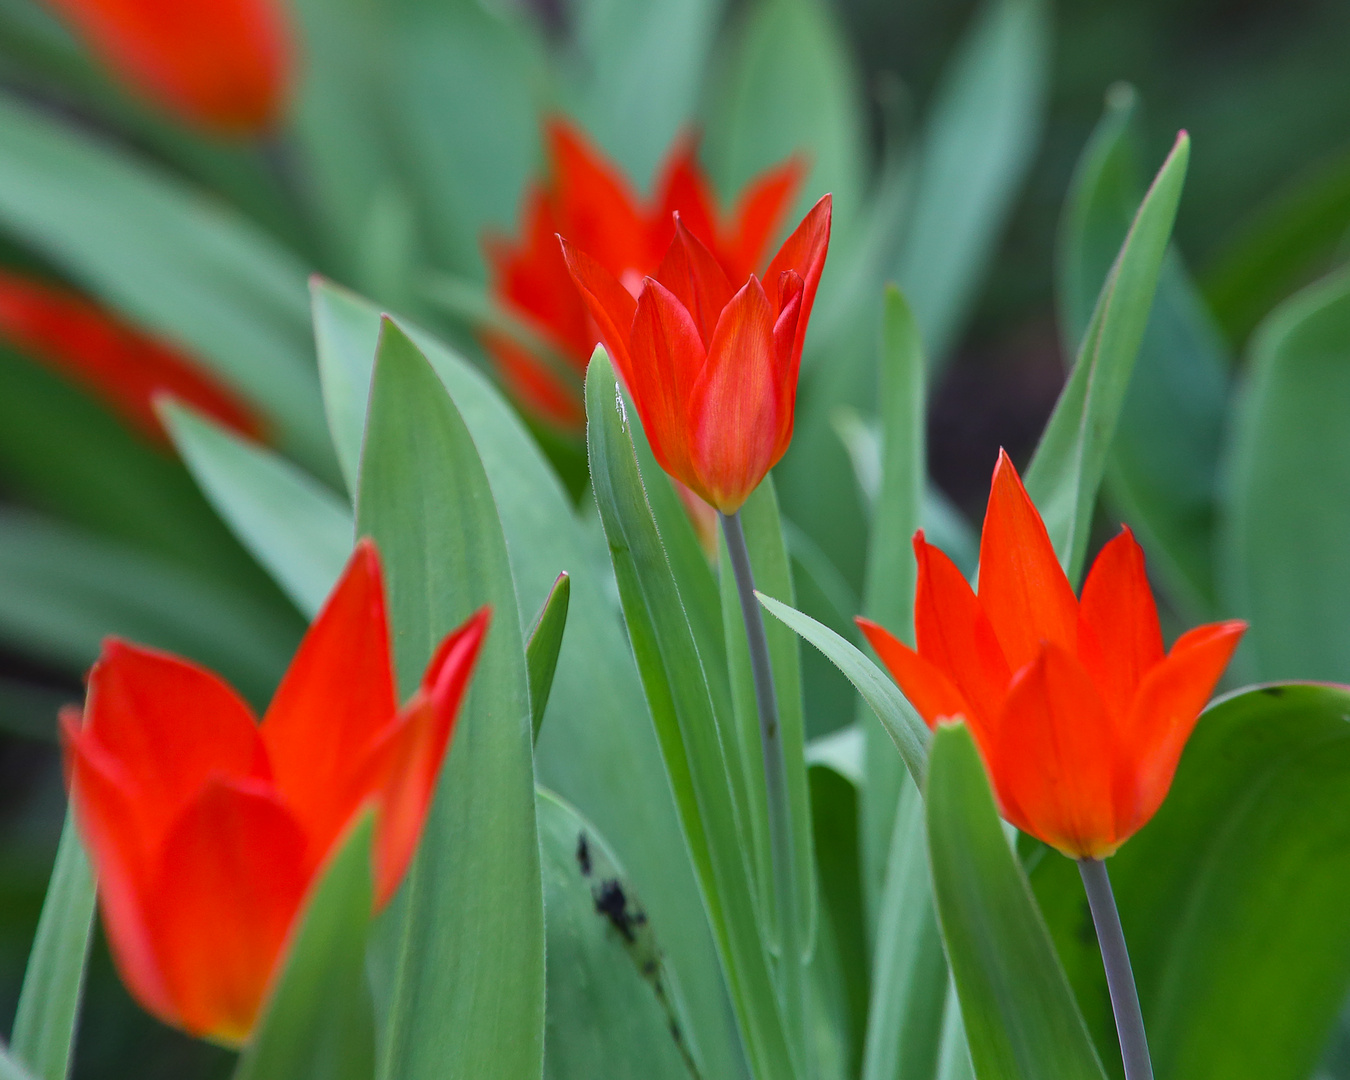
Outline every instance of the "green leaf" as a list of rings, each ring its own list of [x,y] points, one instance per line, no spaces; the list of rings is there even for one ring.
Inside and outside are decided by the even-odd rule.
[[[274,452],[242,438],[190,408],[168,401],[159,409],[177,448],[208,499],[237,536],[307,617],[316,615],[340,575],[352,547],[354,527],[350,510],[324,486]]]
[[[932,363],[944,361],[972,304],[1039,143],[1049,79],[1050,19],[1044,0],[988,0],[944,73],[920,143],[913,204],[895,274],[917,317]]]
[[[600,529],[584,525],[520,418],[476,369],[426,334],[409,330],[451,394],[474,439],[498,507],[520,601],[520,622],[526,626],[547,596],[560,569],[567,569],[571,582],[567,631],[536,752],[538,778],[579,808],[614,844],[662,928],[668,961],[686,992],[692,1026],[688,1039],[709,1076],[743,1076],[745,1066],[717,956],[638,677],[619,614],[609,559]],[[325,396],[340,458],[358,469],[373,359],[380,328],[380,310],[325,281],[315,283],[316,326]],[[703,568],[715,604],[718,596],[705,560]],[[714,608],[715,627],[720,635],[720,613]],[[684,529],[690,526],[676,503]]]
[[[300,1077],[323,1077],[327,1080],[373,1080],[375,1059],[374,1019],[364,960],[373,904],[372,853],[374,816],[366,813],[337,847],[303,908],[279,978],[250,1041],[241,1054],[234,1080],[293,1080]]]
[[[566,571],[560,573],[526,637],[526,658],[534,738],[537,741],[555,675],[566,623],[570,597],[570,578]]]
[[[265,234],[221,204],[88,135],[79,135],[13,99],[0,98],[0,225],[138,324],[182,345],[277,423],[284,448],[326,476],[333,459],[325,433],[306,329],[305,267]]]
[[[28,1071],[7,1051],[0,1047],[0,1080],[40,1080]]]
[[[539,791],[538,807],[549,955],[544,1077],[548,1080],[594,1080],[598,1077],[641,1077],[653,1080],[689,1080],[678,989],[664,968],[657,927],[648,916],[641,897],[599,832],[571,807],[547,791]]]
[[[964,724],[944,725],[934,735],[925,797],[932,875],[938,915],[961,1006],[975,1076],[981,1080],[1105,1080],[1102,1068],[1030,888],[1002,827],[976,745]]]
[[[1212,614],[1216,605],[1213,559],[1218,463],[1227,409],[1230,358],[1200,295],[1173,248],[1164,259],[1153,304],[1110,453],[1106,482],[1108,495],[1131,522],[1173,599],[1201,618]],[[1088,328],[1094,302],[1141,196],[1135,165],[1133,120],[1136,98],[1130,86],[1116,86],[1108,95],[1106,111],[1081,157],[1065,207],[1058,240],[1057,289],[1067,356]]]
[[[535,818],[528,689],[515,592],[497,510],[473,440],[435,371],[404,333],[386,319],[376,362],[358,501],[358,532],[375,538],[384,558],[400,688],[410,694],[441,639],[486,603],[495,613],[436,793],[417,859],[381,924],[376,944],[379,1002],[384,1020],[379,1076],[404,1080],[450,1076],[537,1076],[542,1062],[544,971],[543,911]]]
[[[930,734],[925,724],[901,694],[893,681],[852,644],[831,630],[807,616],[759,592],[760,601],[767,611],[823,653],[849,679],[890,736],[913,780],[921,784],[926,768],[927,750]]]
[[[1072,373],[1049,421],[1025,478],[1027,489],[1040,510],[1064,568],[1073,582],[1079,578],[1086,552],[1090,522],[1114,434],[1151,309],[1183,185],[1189,156],[1189,140],[1183,131],[1163,164],[1138,210],[1100,294]]]
[[[219,673],[256,705],[267,703],[303,633],[303,622],[293,610],[261,604],[246,595],[220,587],[166,561],[22,511],[0,511],[0,637],[25,654],[49,661],[71,672],[83,672],[96,658],[104,635],[114,634],[191,658]]]
[[[1220,573],[1226,607],[1252,622],[1243,648],[1248,669],[1258,678],[1350,680],[1350,567],[1345,558],[1345,536],[1350,524],[1350,438],[1343,420],[1350,401],[1350,272],[1342,272],[1297,294],[1274,312],[1256,334],[1249,371],[1233,427],[1220,542]]]
[[[25,974],[13,1025],[9,1050],[15,1061],[27,1067],[37,1080],[67,1080],[76,1035],[95,910],[96,888],[91,868],[79,838],[72,812],[68,812]]]
[[[1350,985],[1350,925],[1343,917],[1346,879],[1350,878],[1350,723],[1350,692],[1343,686],[1302,685],[1259,686],[1219,699],[1203,714],[1183,755],[1169,795],[1156,815],[1109,863],[1135,974],[1158,1080],[1216,1080],[1250,1076],[1271,1080],[1302,1080],[1312,1074]],[[1107,990],[1078,874],[1071,862],[1048,853],[1032,874],[1036,891],[1099,1046],[1110,1046],[1115,1038]]]
[[[600,351],[591,361],[587,379],[588,444],[595,495],[615,569],[629,633],[688,844],[719,949],[753,1075],[764,1080],[799,1076],[785,1033],[760,926],[717,721],[702,662],[646,496],[624,406],[609,360]]]

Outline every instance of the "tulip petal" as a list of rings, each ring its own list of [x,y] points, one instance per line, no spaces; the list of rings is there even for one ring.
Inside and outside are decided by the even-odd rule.
[[[1122,722],[1144,675],[1164,659],[1163,641],[1157,611],[1146,574],[1144,553],[1127,527],[1103,548],[1085,581],[1079,612],[1079,657],[1096,684],[1109,711]]]
[[[587,251],[603,266],[614,268],[620,276],[624,270],[634,269],[641,273],[649,264],[645,224],[634,193],[625,177],[590,143],[578,128],[560,117],[553,117],[546,123],[546,134],[550,163],[554,171],[553,187],[560,234],[585,242]]]
[[[595,259],[572,245],[560,234],[559,239],[569,272],[587,307],[611,359],[620,372],[631,391],[633,386],[629,339],[638,303],[629,291]]]
[[[732,220],[734,230],[725,242],[725,257],[729,275],[738,280],[759,269],[769,244],[780,228],[783,220],[800,187],[806,172],[806,160],[799,156],[795,156],[782,164],[760,175],[743,192],[736,205]]]
[[[671,291],[655,279],[647,278],[638,304],[631,341],[632,372],[627,386],[638,409],[652,451],[664,470],[689,484],[690,473],[690,436],[687,419],[689,394],[705,364],[705,352],[692,316]]]
[[[703,243],[711,247],[716,246],[718,239],[716,198],[697,160],[697,140],[688,134],[676,140],[655,185],[654,211],[650,219],[647,239],[655,262],[668,248],[675,236],[674,216],[678,213],[689,231]],[[664,277],[658,273],[656,277],[664,282]]]
[[[932,729],[941,721],[959,718],[967,720],[974,730],[980,725],[961,692],[943,671],[896,638],[880,625],[864,617],[855,617],[856,623],[909,702]]]
[[[978,597],[994,628],[1010,667],[1015,671],[1037,658],[1042,642],[1049,641],[1071,651],[1077,647],[1078,604],[1066,576],[1060,566],[1044,524],[1006,453],[1001,451],[994,474],[981,540]]]
[[[1105,857],[1117,848],[1112,783],[1116,747],[1109,716],[1087,672],[1069,652],[1051,641],[1015,676],[1004,707],[990,769],[1008,820],[1071,857]]]
[[[726,514],[737,510],[780,456],[778,435],[784,412],[792,413],[796,387],[779,385],[774,360],[773,323],[775,313],[760,282],[752,277],[727,305],[717,323],[704,368],[689,396],[687,422],[692,431],[692,468],[698,483],[685,482],[707,501]]]
[[[156,876],[147,898],[154,917],[151,929],[164,975],[186,1031],[230,1043],[242,1042],[251,1030],[317,863],[309,861],[307,838],[293,815],[268,784],[218,779],[209,780],[171,829],[160,851]]]
[[[801,305],[789,368],[794,386],[806,332],[820,278],[823,271],[830,238],[832,207],[832,197],[827,194],[821,198],[785,242],[774,257],[764,275],[765,287],[775,313],[783,308],[783,299],[779,292],[783,272],[794,269],[802,279],[803,287]]]
[[[915,602],[916,643],[919,654],[951,680],[974,710],[966,714],[972,725],[990,733],[995,730],[1012,675],[992,626],[963,574],[943,551],[928,544],[921,530],[914,536],[914,548],[918,567]]]
[[[136,800],[138,824],[148,845],[153,845],[210,774],[217,773],[235,777],[267,777],[268,770],[266,754],[251,710],[226,683],[209,671],[176,657],[109,637],[90,674],[83,738],[97,744],[119,767]]]
[[[719,318],[735,291],[718,261],[708,249],[684,224],[681,217],[675,221],[675,235],[655,275],[656,279],[674,295],[694,319],[705,350],[709,346]]]
[[[357,546],[340,581],[305,636],[265,716],[261,730],[278,788],[311,835],[323,838],[323,846],[345,826],[352,815],[345,779],[389,724],[397,710],[383,578],[378,553],[370,539],[363,539]]]
[[[1121,736],[1133,766],[1126,783],[1122,783],[1118,797],[1123,839],[1146,823],[1158,809],[1170,788],[1183,748],[1246,629],[1246,623],[1236,620],[1193,628],[1179,638],[1166,658],[1143,677]]]

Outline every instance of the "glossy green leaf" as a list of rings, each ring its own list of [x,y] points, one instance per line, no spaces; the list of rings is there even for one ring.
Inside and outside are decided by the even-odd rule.
[[[937,912],[960,1003],[975,1076],[980,1080],[1104,1080],[1104,1073],[1041,914],[1001,824],[979,752],[965,724],[943,725],[934,735],[925,796],[930,857]]]
[[[79,1016],[96,903],[96,888],[91,868],[78,835],[73,814],[68,812],[26,970],[10,1038],[10,1053],[16,1061],[29,1069],[37,1080],[65,1080],[69,1073]]]
[[[655,1080],[690,1080],[677,987],[663,966],[658,926],[650,920],[641,897],[599,832],[571,807],[547,791],[539,791],[538,810],[547,916],[548,982],[544,1077],[548,1080],[593,1080],[597,1077],[628,1077]]]
[[[217,671],[256,705],[266,704],[303,633],[303,622],[294,611],[259,603],[246,595],[220,587],[166,561],[20,510],[0,511],[0,638],[23,652],[81,674],[96,659],[104,635],[113,634],[189,657]]]
[[[263,410],[277,424],[284,446],[316,471],[331,472],[332,458],[324,429],[306,326],[305,266],[258,229],[221,204],[88,135],[81,135],[8,97],[0,102],[0,224],[135,322],[182,345]]]
[[[1189,140],[1183,131],[1164,162],[1136,214],[1100,294],[1072,372],[1044,432],[1025,478],[1027,489],[1040,510],[1065,570],[1073,582],[1079,578],[1085,557],[1091,519],[1113,437],[1148,320],[1184,182],[1189,153]]]
[[[913,203],[895,274],[915,312],[932,363],[945,359],[971,306],[1038,146],[1043,119],[1050,60],[1050,18],[1044,0],[988,0],[943,75],[920,145]]]
[[[372,1080],[375,1072],[375,1035],[373,1011],[365,966],[365,955],[373,902],[372,856],[373,815],[365,815],[336,849],[303,908],[283,968],[250,1041],[241,1055],[234,1080],[295,1080],[300,1077],[323,1077],[327,1080]]]
[[[476,443],[500,514],[520,602],[520,622],[526,626],[542,604],[561,569],[569,572],[571,593],[567,629],[536,753],[538,778],[581,810],[613,843],[661,926],[668,959],[688,997],[692,1029],[688,1038],[709,1075],[743,1076],[745,1067],[717,957],[636,670],[619,615],[608,555],[600,529],[583,527],[558,480],[515,412],[472,366],[426,334],[413,330],[412,334],[450,392]],[[315,318],[325,396],[339,458],[357,469],[380,319],[378,308],[322,280],[315,285]],[[718,596],[705,560],[703,570],[715,606]],[[674,510],[686,531],[690,528],[677,501]],[[713,624],[720,635],[720,615],[714,606]]]
[[[843,672],[885,728],[915,783],[921,783],[926,769],[927,750],[930,734],[926,725],[901,694],[893,681],[855,646],[831,630],[807,616],[761,593],[758,598],[766,610],[819,650]]]
[[[1220,539],[1220,569],[1226,606],[1253,623],[1243,647],[1249,672],[1256,677],[1350,680],[1350,566],[1345,557],[1345,539],[1350,523],[1350,434],[1344,422],[1350,391],[1350,272],[1343,272],[1303,291],[1276,310],[1259,330],[1232,433],[1224,519]]]
[[[560,573],[526,637],[526,657],[531,707],[533,735],[537,741],[555,675],[565,629],[570,598],[570,579],[567,572]]]
[[[1198,617],[1210,616],[1216,605],[1213,559],[1218,464],[1229,393],[1229,356],[1212,319],[1174,249],[1164,259],[1153,304],[1110,453],[1106,478],[1107,493],[1133,526],[1173,599]],[[1108,95],[1106,111],[1082,155],[1066,204],[1058,240],[1057,289],[1067,356],[1087,330],[1095,298],[1127,231],[1141,188],[1135,165],[1133,120],[1136,98],[1132,88],[1117,85]]]
[[[783,1025],[752,890],[751,871],[742,846],[728,769],[701,658],[646,497],[625,409],[609,360],[600,352],[592,359],[587,378],[588,443],[594,491],[618,581],[630,641],[644,685],[670,781],[721,957],[753,1075],[764,1080],[799,1076]]]
[[[316,480],[273,452],[240,437],[189,408],[170,401],[160,411],[185,462],[215,509],[306,616],[315,616],[337,580],[352,548],[354,526],[349,508]]]
[[[410,694],[441,639],[486,603],[495,613],[436,793],[417,859],[378,930],[375,953],[377,1002],[383,1020],[379,1076],[409,1080],[451,1075],[513,1077],[539,1074],[542,1060],[544,972],[543,912],[536,829],[527,676],[515,591],[495,502],[472,438],[435,371],[403,332],[386,320],[376,362],[358,500],[358,532],[374,537],[384,558],[400,688]]]
[[[1350,817],[1346,811],[1350,780],[1350,693],[1344,686],[1274,685],[1242,691],[1220,699],[1203,714],[1181,760],[1170,794],[1153,820],[1110,860],[1110,870],[1134,969],[1158,1080],[1216,1080],[1249,1076],[1272,1080],[1301,1080],[1311,1075],[1350,985],[1350,924],[1343,917],[1346,880],[1350,880]],[[1070,861],[1047,852],[1031,878],[1099,1047],[1111,1046],[1115,1036],[1106,987],[1077,870]]]

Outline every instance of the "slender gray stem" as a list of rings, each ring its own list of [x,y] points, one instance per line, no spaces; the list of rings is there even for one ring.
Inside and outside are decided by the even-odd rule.
[[[1153,1080],[1153,1073],[1138,995],[1124,936],[1108,873],[1104,861],[1086,858],[1077,860],[1095,925],[1102,955],[1121,1048],[1126,1080]]]
[[[799,1037],[804,1033],[804,986],[798,928],[795,853],[790,804],[787,787],[786,755],[780,730],[777,699],[762,612],[754,593],[753,571],[739,514],[719,514],[741,605],[758,709],[766,787],[775,903],[781,948],[782,993],[789,1030]]]

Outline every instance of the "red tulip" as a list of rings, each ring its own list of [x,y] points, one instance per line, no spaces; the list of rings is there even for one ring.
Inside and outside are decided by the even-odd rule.
[[[916,652],[875,624],[859,618],[859,625],[908,698],[931,727],[946,718],[964,717],[980,747],[1005,818],[1073,858],[1106,858],[1152,818],[1169,790],[1182,749],[1247,625],[1233,620],[1199,627],[1181,636],[1166,655],[1140,546],[1127,528],[1102,549],[1077,600],[1056,558],[1045,527],[1006,454],[1000,454],[982,533],[977,596],[951,560],[917,533],[914,543],[919,569],[915,612]]]
[[[533,186],[526,197],[521,241],[489,238],[485,246],[496,300],[537,331],[576,373],[573,381],[506,335],[488,332],[483,338],[509,388],[527,409],[558,427],[579,430],[585,419],[579,388],[591,354],[601,339],[559,253],[555,234],[564,235],[636,294],[644,277],[656,271],[674,235],[673,215],[678,211],[690,231],[708,247],[730,280],[741,281],[758,267],[799,187],[803,163],[793,159],[752,181],[728,217],[723,219],[710,186],[698,163],[692,138],[678,141],[657,177],[655,198],[644,205],[621,173],[563,119],[553,119],[545,131],[551,178],[547,184]]]
[[[280,0],[47,0],[95,55],[135,92],[187,123],[221,135],[256,135],[275,125],[285,104],[292,75],[292,41],[285,10]]]
[[[805,333],[828,246],[832,198],[824,196],[775,255],[762,282],[752,273],[738,291],[715,257],[676,216],[676,235],[655,275],[644,278],[637,298],[597,260],[562,238],[567,264],[635,403],[653,451],[663,469],[724,514],[735,512],[787,449],[792,434],[798,372]]]
[[[401,710],[397,707],[382,575],[375,546],[362,540],[337,587],[302,643],[260,726],[250,708],[217,676],[185,660],[109,638],[90,675],[85,714],[71,708],[61,719],[77,822],[98,874],[105,927],[120,974],[137,999],[158,1018],[194,1034],[232,1045],[247,1039],[278,969],[302,903],[361,809],[376,807],[374,862],[377,908],[389,901],[413,855],[460,704],[489,624],[485,608],[445,639],[426,670],[421,686]]]
[[[171,347],[124,324],[76,293],[0,270],[0,337],[20,352],[84,386],[130,424],[156,442],[169,443],[153,406],[158,393],[170,394],[245,436],[259,438],[263,425],[236,396]]]

